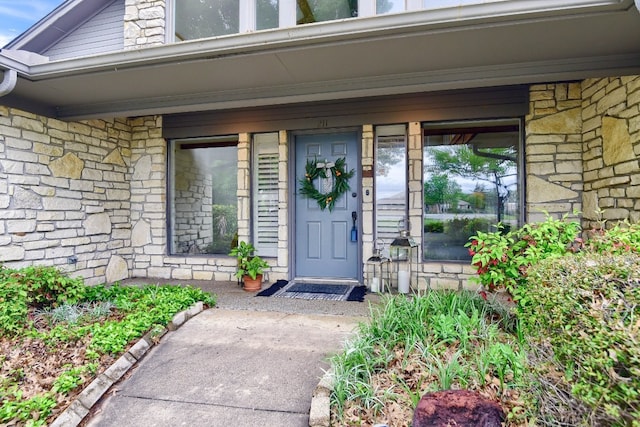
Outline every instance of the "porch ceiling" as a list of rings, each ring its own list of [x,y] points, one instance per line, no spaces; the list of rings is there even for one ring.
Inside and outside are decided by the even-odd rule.
[[[35,63],[5,51],[0,52],[0,70],[18,70],[18,81],[14,90],[0,99],[0,103],[64,119],[72,119],[186,112],[440,90],[570,80],[611,75],[640,74],[640,13],[632,0],[592,1],[513,0],[494,3],[331,22],[217,38],[61,61]]]

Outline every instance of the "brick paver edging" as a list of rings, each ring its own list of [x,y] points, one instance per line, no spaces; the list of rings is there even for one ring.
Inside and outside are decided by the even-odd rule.
[[[333,390],[333,383],[334,379],[332,369],[329,369],[323,376],[316,387],[313,394],[311,403],[309,419],[309,427],[330,427],[330,396]]]
[[[203,311],[204,307],[203,302],[198,302],[188,309],[177,313],[163,330],[159,332],[148,332],[112,365],[90,383],[60,415],[51,423],[50,427],[77,427],[90,411],[92,407],[109,389],[114,384],[132,367],[144,357],[147,353],[167,331],[173,331],[177,329],[188,320]]]

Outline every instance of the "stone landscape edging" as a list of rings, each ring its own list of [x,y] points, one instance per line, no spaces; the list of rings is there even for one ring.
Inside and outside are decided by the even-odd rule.
[[[204,310],[204,304],[201,300],[189,308],[175,314],[167,326],[160,331],[149,331],[135,344],[109,367],[80,392],[73,401],[49,426],[54,427],[77,427],[89,413],[92,408],[113,385],[117,382],[137,363],[145,356],[152,347],[158,343],[159,339],[169,331],[175,331],[187,321]]]
[[[330,396],[334,387],[334,381],[333,370],[329,369],[325,373],[314,390],[311,403],[309,418],[309,427],[330,427]]]

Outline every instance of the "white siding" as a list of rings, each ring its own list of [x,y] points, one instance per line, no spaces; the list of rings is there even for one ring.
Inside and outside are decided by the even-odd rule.
[[[72,32],[47,50],[43,55],[48,56],[52,60],[57,60],[123,50],[124,42],[124,20],[125,4],[124,0],[114,0],[111,4],[87,21],[83,23]]]

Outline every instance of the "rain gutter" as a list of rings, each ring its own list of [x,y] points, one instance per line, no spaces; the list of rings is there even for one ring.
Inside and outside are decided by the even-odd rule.
[[[16,69],[5,69],[3,74],[3,78],[0,82],[0,97],[8,94],[12,92],[15,87],[17,83],[17,77],[18,75]]]
[[[570,17],[593,14],[624,12],[633,6],[633,0],[513,0],[509,1],[414,11],[410,12],[318,23],[301,26],[197,40],[152,47],[57,61],[29,61],[20,67],[7,66],[12,58],[0,50],[0,68],[15,69],[20,77],[32,81],[39,81],[71,76],[157,66],[183,62],[210,60],[239,55],[249,55],[321,44],[332,44],[401,36],[407,32],[424,33],[446,32],[462,28],[507,25],[530,20],[556,19],[563,16]],[[634,0],[637,6],[640,0]]]

